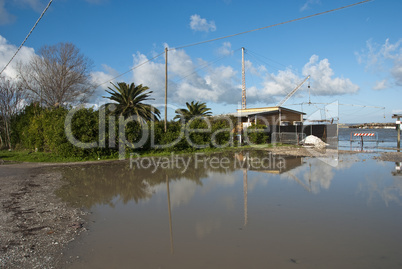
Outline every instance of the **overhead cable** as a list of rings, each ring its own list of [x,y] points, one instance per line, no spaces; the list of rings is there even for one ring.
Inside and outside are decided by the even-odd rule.
[[[169,49],[171,50],[176,50],[198,45],[215,41],[232,37],[248,33],[265,29],[270,28],[289,23],[302,20],[321,15],[344,9],[358,5],[372,1],[373,0],[366,0],[359,2],[345,6],[333,9],[318,13],[302,17],[295,19],[290,20],[263,27],[234,34],[216,38],[208,40],[198,42],[174,48]]]
[[[221,37],[194,43],[174,48],[169,48],[168,50],[170,51],[177,50],[189,47],[203,44],[211,42],[228,38],[248,33],[265,29],[270,28],[289,23],[321,15],[336,11],[337,11],[348,8],[365,3],[372,1],[373,0],[365,0],[356,3],[341,7],[314,14],[302,17],[271,25],[251,30]],[[98,85],[99,86],[104,84],[121,76],[146,63],[156,58],[165,53],[165,51],[155,57],[125,72],[114,78],[103,83]]]
[[[143,62],[133,67],[127,71],[118,75],[118,76],[113,77],[113,78],[106,81],[100,84],[96,85],[95,89],[96,88],[107,83],[116,79],[134,70],[157,58],[164,54],[166,52],[162,52],[154,57]]]
[[[8,66],[13,60],[20,50],[31,34],[35,28],[46,12],[50,6],[53,1],[54,0],[50,0],[48,4],[45,8],[40,16],[30,31],[21,44],[17,50],[9,61],[5,66],[0,72],[0,76]]]

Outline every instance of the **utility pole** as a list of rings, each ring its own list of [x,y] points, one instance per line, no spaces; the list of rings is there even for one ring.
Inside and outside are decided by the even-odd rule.
[[[402,117],[402,114],[393,114],[392,118],[396,118],[397,119],[396,123],[397,137],[397,148],[400,149],[400,140],[401,136],[400,132],[401,128],[401,122],[400,118]]]
[[[246,48],[242,47],[242,109],[246,109],[246,90],[245,73],[245,64],[244,57],[245,49]]]
[[[165,111],[164,124],[164,128],[165,134],[167,131],[167,99],[168,81],[168,49],[166,46],[165,51]]]

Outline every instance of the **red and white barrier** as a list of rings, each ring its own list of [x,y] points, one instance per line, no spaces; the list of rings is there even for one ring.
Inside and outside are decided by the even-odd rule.
[[[353,136],[360,136],[358,137],[362,136],[367,137],[371,137],[375,136],[375,133],[354,133]]]

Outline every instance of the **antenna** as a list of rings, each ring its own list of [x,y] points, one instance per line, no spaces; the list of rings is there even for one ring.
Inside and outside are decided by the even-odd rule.
[[[310,78],[308,79],[308,83],[309,97],[309,104],[311,104],[310,93]]]
[[[246,48],[242,47],[242,109],[246,109],[246,90],[245,73],[245,66],[244,55],[245,49]]]

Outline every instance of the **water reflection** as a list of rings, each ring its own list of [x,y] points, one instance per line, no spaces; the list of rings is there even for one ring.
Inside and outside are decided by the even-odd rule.
[[[284,157],[272,155],[264,151],[244,151],[239,153],[229,153],[210,155],[205,155],[182,157],[187,164],[186,169],[172,165],[167,168],[146,165],[146,168],[133,166],[126,162],[111,163],[99,165],[91,165],[80,167],[67,167],[62,170],[63,178],[69,182],[56,192],[60,197],[76,206],[89,208],[98,204],[108,204],[113,207],[113,199],[118,198],[125,204],[132,200],[137,203],[141,200],[150,199],[154,193],[160,190],[167,177],[170,181],[180,181],[180,188],[172,187],[172,207],[187,203],[193,197],[196,187],[203,185],[202,179],[207,178],[213,174],[219,174],[219,183],[233,185],[236,179],[232,176],[234,171],[241,169],[245,172],[244,178],[245,194],[247,194],[247,170],[277,174],[283,173],[303,164],[303,157]],[[225,160],[222,165],[218,165],[217,161]],[[176,162],[172,158],[172,163]]]
[[[219,160],[225,158],[229,161],[224,167],[216,165],[209,166],[199,162],[193,157],[185,157],[189,165],[186,170],[176,169],[173,165],[168,169],[150,166],[146,168],[130,167],[129,162],[106,163],[99,165],[91,165],[76,167],[71,166],[62,169],[63,178],[69,182],[56,192],[64,200],[76,206],[90,208],[96,205],[109,205],[113,207],[116,198],[125,204],[131,201],[149,200],[155,193],[163,191],[165,183],[169,186],[169,182],[181,182],[170,187],[169,207],[174,208],[188,203],[194,195],[197,187],[202,187],[205,192],[211,191],[217,184],[231,186],[237,181],[233,174],[236,170],[242,170],[243,176],[244,216],[245,214],[244,226],[247,226],[247,194],[249,188],[253,189],[256,184],[267,184],[267,180],[270,174],[278,175],[280,179],[293,181],[307,191],[316,194],[323,189],[328,190],[335,175],[335,171],[348,169],[357,161],[357,157],[350,157],[344,161],[340,161],[336,167],[327,165],[319,159],[312,158],[276,156],[263,151],[245,151],[237,153],[229,153],[212,155]],[[248,179],[248,172],[261,173],[262,177],[253,177],[250,183]],[[209,183],[205,187],[202,179],[215,177],[220,179]],[[263,177],[266,173],[268,177]]]
[[[288,268],[296,265],[301,268],[367,268],[372,265],[389,268],[401,261],[402,254],[392,252],[402,248],[402,243],[397,239],[402,219],[393,205],[401,206],[402,182],[393,181],[389,171],[394,164],[359,160],[358,156],[341,156],[338,166],[334,167],[316,158],[286,157],[266,159],[271,166],[258,164],[258,160],[270,156],[265,151],[244,151],[239,153],[229,153],[207,156],[230,159],[229,165],[224,167],[213,165],[205,166],[190,156],[188,170],[176,169],[158,169],[153,173],[154,167],[130,169],[129,162],[66,168],[62,170],[65,178],[71,182],[57,192],[65,201],[89,208],[101,215],[101,220],[95,223],[88,238],[89,245],[77,250],[77,255],[82,256],[86,263],[72,268],[132,268],[134,263],[136,268]],[[387,211],[375,201],[376,196],[387,202]],[[387,261],[376,259],[379,255],[387,257]],[[370,200],[369,206],[365,203],[368,196]]]
[[[402,182],[400,178],[394,176],[401,176],[400,170],[398,168],[399,163],[395,163],[397,168],[390,173],[395,177],[390,178],[385,174],[378,171],[374,171],[370,176],[365,176],[365,180],[359,183],[358,192],[365,195],[367,198],[367,204],[373,204],[380,198],[384,202],[387,207],[394,203],[398,205],[402,206]],[[378,166],[382,166],[386,167],[392,162],[377,162]]]
[[[171,254],[175,253],[174,252],[173,241],[173,236],[172,219],[171,209],[170,196],[169,179],[168,175],[166,175],[166,179],[167,195],[168,206],[169,224],[170,238]]]

